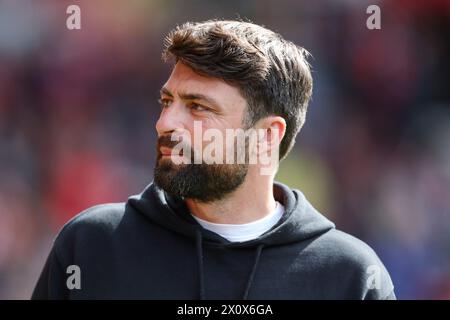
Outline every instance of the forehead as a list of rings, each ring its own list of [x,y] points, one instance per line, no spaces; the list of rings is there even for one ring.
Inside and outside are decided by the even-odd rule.
[[[242,106],[246,106],[246,101],[240,92],[237,88],[228,84],[221,79],[200,75],[184,64],[179,61],[175,66],[168,80],[163,86],[176,96],[181,93],[185,94],[198,93],[209,96],[220,103],[224,107],[228,108]]]

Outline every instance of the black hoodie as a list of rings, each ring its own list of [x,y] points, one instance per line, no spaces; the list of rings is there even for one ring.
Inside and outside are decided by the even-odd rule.
[[[373,250],[360,240],[335,229],[334,224],[314,209],[301,192],[279,183],[274,183],[274,197],[286,207],[283,216],[273,228],[254,240],[237,243],[230,242],[219,235],[202,228],[191,215],[183,199],[172,198],[152,182],[140,195],[130,197],[126,203],[98,205],[83,212],[65,225],[57,237],[31,299],[395,299],[393,285],[387,271]],[[69,289],[67,284],[75,274],[70,265],[79,266],[79,288]]]

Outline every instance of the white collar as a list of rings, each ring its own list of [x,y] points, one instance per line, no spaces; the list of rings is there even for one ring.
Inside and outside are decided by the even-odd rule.
[[[245,224],[222,224],[214,223],[204,220],[192,215],[195,220],[204,228],[218,234],[231,242],[242,242],[252,240],[257,238],[264,233],[272,228],[280,219],[284,212],[284,206],[276,200],[276,209],[262,218]]]

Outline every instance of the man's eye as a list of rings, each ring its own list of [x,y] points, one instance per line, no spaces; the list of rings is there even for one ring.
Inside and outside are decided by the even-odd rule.
[[[161,98],[162,99],[158,99],[158,102],[161,104],[162,108],[165,108],[169,106],[171,102],[169,99]]]
[[[196,103],[191,103],[189,106],[190,109],[196,111],[206,111],[209,109],[205,107]]]

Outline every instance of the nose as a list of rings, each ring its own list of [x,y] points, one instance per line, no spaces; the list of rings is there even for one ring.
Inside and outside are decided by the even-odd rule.
[[[163,109],[158,120],[156,124],[156,129],[159,136],[170,133],[176,131],[185,129],[184,121],[183,116],[184,118],[184,113],[182,107],[179,103],[172,102],[172,104],[168,107]]]

